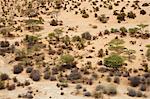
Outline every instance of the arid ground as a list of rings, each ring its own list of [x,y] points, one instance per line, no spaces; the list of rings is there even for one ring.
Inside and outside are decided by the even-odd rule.
[[[0,99],[150,99],[150,0],[0,0]]]

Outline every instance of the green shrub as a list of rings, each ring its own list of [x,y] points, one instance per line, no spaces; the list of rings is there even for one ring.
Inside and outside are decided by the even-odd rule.
[[[53,32],[51,33],[49,33],[48,36],[51,40],[54,36],[55,38],[55,33]]]
[[[62,42],[66,44],[64,45],[69,45],[71,42],[70,37],[67,35],[62,38]]]
[[[128,29],[129,33],[133,34],[138,32],[138,28],[130,28]]]
[[[112,28],[111,29],[111,33],[115,33],[118,32],[118,29]]]
[[[145,46],[148,48],[150,48],[150,44],[149,44]]]
[[[148,50],[147,48],[146,55],[147,58],[150,62],[150,47]]]
[[[125,27],[121,27],[120,30],[122,33],[126,33],[127,31],[127,29]]]
[[[5,84],[4,81],[0,81],[0,90],[5,88]]]
[[[37,36],[31,36],[33,35],[29,36],[31,35],[26,35],[25,39],[23,40],[30,44],[35,44],[39,39],[39,37]]]
[[[117,68],[121,66],[122,66],[123,62],[124,64],[124,59],[120,56],[116,54],[114,54],[104,59],[104,65],[108,67]]]
[[[66,55],[62,55],[61,58],[60,56],[62,63],[66,63],[69,64],[73,62],[74,61],[74,57],[73,56],[69,54],[64,54]]]

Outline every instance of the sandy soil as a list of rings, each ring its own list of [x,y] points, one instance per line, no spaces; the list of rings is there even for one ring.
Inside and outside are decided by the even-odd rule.
[[[56,28],[61,27],[62,27],[67,30],[67,26],[71,27],[75,27],[78,26],[79,28],[75,31],[68,31],[70,32],[66,34],[70,36],[79,35],[80,35],[84,32],[88,31],[89,32],[93,35],[98,35],[99,31],[104,31],[105,29],[118,28],[118,29],[123,26],[127,28],[134,27],[139,24],[148,24],[149,26],[145,29],[150,31],[150,11],[150,7],[148,7],[142,8],[146,10],[148,14],[147,14],[143,16],[139,14],[139,11],[131,9],[129,6],[128,8],[126,8],[125,12],[131,11],[133,10],[136,14],[137,15],[136,19],[132,20],[133,19],[128,19],[124,22],[120,23],[121,24],[117,23],[116,17],[112,15],[113,11],[103,8],[101,8],[99,12],[96,13],[101,14],[105,14],[110,17],[108,23],[104,24],[95,19],[93,13],[89,13],[90,17],[86,19],[82,18],[80,14],[78,15],[74,15],[74,11],[68,12],[64,11],[60,11],[58,18],[58,20],[62,20],[63,22],[63,26],[59,26],[53,27],[49,25],[50,20],[51,20],[50,16],[42,15],[41,14],[42,17],[45,21],[43,25],[41,26],[44,26],[44,30],[41,31],[34,34],[41,35],[41,38],[47,37],[48,34]],[[50,95],[53,99],[94,99],[90,97],[85,97],[82,95],[74,95],[70,94],[75,90],[75,85],[73,84],[69,84],[69,88],[64,88],[63,92],[65,92],[64,96],[60,95],[61,89],[56,87],[56,82],[52,82],[44,80],[43,79],[39,82],[33,82],[28,76],[25,72],[22,73],[18,75],[13,74],[12,71],[13,65],[8,63],[11,59],[13,56],[9,55],[3,56],[5,57],[0,56],[0,72],[4,73],[8,73],[12,77],[17,76],[18,79],[22,82],[25,80],[29,80],[31,83],[30,88],[31,86],[34,91],[37,89],[39,90],[34,97],[34,99],[49,99]],[[93,58],[92,59],[83,59],[78,61],[78,67],[82,67],[82,64],[87,62],[89,60],[92,62],[93,67],[96,67],[99,58],[95,56],[97,55],[97,51],[101,48],[107,49],[103,47],[117,35],[111,34],[111,35],[107,35],[99,38],[97,40],[91,41],[91,45],[87,46],[84,50],[76,51],[72,52],[73,55],[77,54],[82,55],[85,57],[92,54]],[[128,62],[128,67],[126,68],[140,68],[141,60],[142,62],[143,58],[141,54],[146,52],[146,50],[145,45],[150,44],[150,40],[148,39],[143,40],[143,39],[130,38],[129,36],[123,38],[122,39],[127,42],[123,45],[128,48],[136,50],[136,59],[133,63]],[[16,89],[12,91],[8,91],[7,89],[3,90],[0,90],[0,99],[17,99],[18,94],[21,94],[26,92],[27,91],[27,87],[21,88],[23,87],[17,87]],[[139,99],[136,97],[130,97],[126,95],[127,91],[126,80],[123,79],[121,85],[117,86],[118,94],[115,96],[110,97],[106,96],[105,97],[104,99]],[[12,32],[15,34],[19,34],[19,37],[9,38],[6,39],[12,44],[16,41],[20,41],[24,38],[25,34],[33,34],[27,31],[23,33],[16,32]],[[90,10],[91,5],[87,2],[84,2],[81,7],[82,8],[89,8]],[[126,2],[120,3],[120,6],[113,8],[115,9],[119,9],[124,6],[127,1],[127,0],[124,1]],[[94,89],[95,85],[90,86],[88,85],[82,85],[85,87],[90,89],[91,92]],[[93,53],[89,53],[88,50],[92,49],[92,47],[95,47],[95,52]],[[144,3],[145,2],[149,2],[150,4],[150,0],[140,0],[140,4]],[[131,45],[129,41],[132,41],[136,41],[136,45]],[[94,29],[88,24],[96,25],[97,27],[98,28]],[[146,94],[148,95],[147,99],[150,99],[150,89]],[[15,20],[21,20],[26,18],[24,18],[16,17]],[[4,40],[6,38],[0,37],[0,41]],[[140,51],[140,49],[143,49],[143,52]],[[103,83],[106,84],[105,80]],[[138,98],[141,99],[146,99],[144,98]],[[148,63],[150,67],[150,63],[148,62]],[[129,0],[132,1],[134,0]]]

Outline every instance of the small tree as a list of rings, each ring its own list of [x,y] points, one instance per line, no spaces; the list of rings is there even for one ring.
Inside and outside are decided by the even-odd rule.
[[[54,30],[55,36],[59,38],[61,37],[59,36],[61,36],[63,32],[63,28],[57,28],[55,29]]]
[[[61,36],[62,36],[63,30],[63,28],[57,28],[55,29],[54,30],[54,31],[48,34],[49,39],[53,39],[54,38],[58,41],[59,41]]]
[[[71,43],[70,37],[67,35],[62,38],[63,43],[67,46]]]
[[[123,62],[124,64],[124,59],[120,56],[116,54],[114,54],[104,59],[104,65],[108,67],[117,68],[121,66],[122,66]]]
[[[138,24],[140,25],[136,25],[138,26],[140,31],[142,32],[140,33],[145,33],[145,28],[149,26],[144,24]]]
[[[127,31],[127,29],[125,27],[121,27],[120,30],[122,33],[126,33]]]

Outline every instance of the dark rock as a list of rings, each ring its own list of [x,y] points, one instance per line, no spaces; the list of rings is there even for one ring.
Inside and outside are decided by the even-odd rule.
[[[140,87],[141,92],[142,91],[146,91],[147,86],[145,84],[141,84]]]
[[[128,88],[128,95],[132,97],[135,97],[136,95],[136,91],[135,90],[130,88],[129,90]]]
[[[85,92],[83,95],[88,97],[92,95],[91,94],[90,92]]]
[[[141,91],[137,91],[136,94],[137,97],[142,97],[143,95]]]
[[[68,76],[68,80],[77,80],[81,78],[82,77],[80,73],[80,72],[77,71],[79,70],[75,70],[71,71],[71,72]]]
[[[50,71],[49,73],[48,71],[44,73],[44,79],[49,79],[50,77]]]
[[[18,74],[22,72],[23,70],[23,66],[19,65],[15,65],[17,66],[14,66],[13,71],[14,74]]]
[[[92,38],[91,34],[88,32],[83,33],[81,34],[82,38],[83,38],[87,40],[91,40]]]
[[[56,81],[57,80],[55,76],[53,75],[54,76],[51,75],[49,79],[51,80],[49,81]]]
[[[140,77],[136,76],[132,77],[129,78],[130,82],[130,85],[133,87],[135,87],[139,85],[140,83]]]
[[[30,73],[30,78],[34,81],[39,81],[40,79],[40,74],[39,70],[32,70],[31,75]]]

